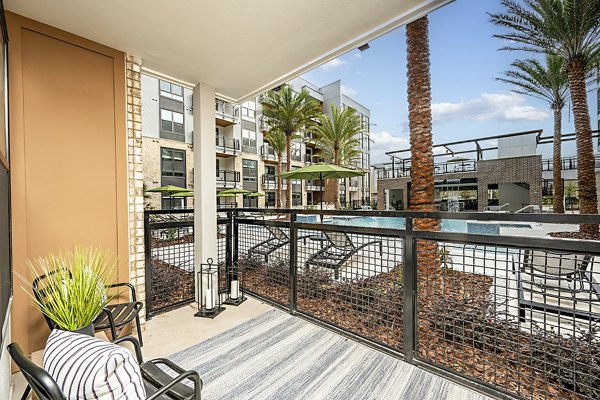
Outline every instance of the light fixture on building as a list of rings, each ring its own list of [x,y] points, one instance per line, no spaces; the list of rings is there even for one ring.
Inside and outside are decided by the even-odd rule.
[[[363,52],[369,49],[370,47],[369,43],[366,43],[358,47],[358,50],[362,52]]]

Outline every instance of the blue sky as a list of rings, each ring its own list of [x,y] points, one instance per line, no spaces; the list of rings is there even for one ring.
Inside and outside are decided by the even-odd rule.
[[[431,60],[432,98],[434,144],[532,129],[544,129],[544,135],[551,135],[553,131],[552,115],[547,103],[537,99],[512,93],[510,85],[495,80],[517,58],[530,58],[534,55],[519,52],[497,51],[502,45],[502,41],[491,36],[500,29],[489,22],[488,12],[502,11],[499,1],[458,0],[429,15],[429,25]],[[370,49],[362,53],[355,50],[307,73],[302,77],[320,86],[341,79],[344,92],[371,110],[372,134],[372,163],[390,161],[384,152],[408,146],[408,132],[406,90],[406,57],[405,28],[400,28],[370,43]],[[573,132],[573,118],[565,107],[563,114],[563,132]],[[594,92],[588,94],[593,128],[595,128],[596,102]],[[575,155],[573,144],[563,144],[564,155]],[[551,146],[546,145],[537,150],[547,156],[551,155]]]

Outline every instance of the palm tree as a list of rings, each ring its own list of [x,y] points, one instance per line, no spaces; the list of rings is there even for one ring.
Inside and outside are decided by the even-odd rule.
[[[342,110],[331,104],[331,119],[323,113],[320,118],[320,124],[315,124],[312,129],[315,134],[314,142],[319,150],[319,154],[327,161],[340,166],[345,165],[360,155],[360,141],[357,136],[362,130],[362,126],[360,118],[353,109],[349,108]],[[340,184],[339,180],[334,180],[334,189],[335,197],[334,204],[336,209],[340,209],[339,194],[339,188]]]
[[[408,80],[407,84],[411,156],[411,176],[410,209],[420,211],[435,211],[434,196],[434,174],[432,128],[430,65],[428,35],[428,18],[425,16],[407,25],[406,33],[407,51],[407,70]],[[439,230],[439,219],[416,219],[414,228],[429,230]]]
[[[510,43],[503,50],[521,50],[555,55],[563,59],[568,78],[575,125],[578,163],[577,178],[578,178],[581,212],[585,214],[598,214],[598,209],[594,165],[591,122],[587,103],[586,80],[586,72],[591,64],[598,60],[600,56],[600,0],[524,0],[524,7],[513,0],[503,0],[502,3],[506,9],[506,13],[490,14],[492,23],[511,29],[507,34],[494,35]],[[581,224],[580,232],[596,235],[598,231],[598,224]]]
[[[269,126],[284,133],[286,137],[287,172],[291,171],[291,155],[292,141],[295,134],[313,124],[313,119],[321,112],[321,108],[320,104],[311,98],[308,92],[304,89],[297,94],[293,90],[290,85],[282,85],[279,90],[272,90],[266,93],[261,102],[263,110],[263,114],[267,119]],[[286,198],[286,207],[291,209],[291,179],[287,181],[288,188]]]
[[[277,157],[277,170],[280,174],[282,169],[283,154],[286,150],[287,144],[287,139],[285,133],[277,129],[272,128],[264,134],[264,140],[266,140],[273,149]],[[279,178],[277,178],[276,208],[283,208],[282,187],[282,180]]]
[[[554,115],[553,163],[553,209],[555,213],[564,213],[564,199],[563,184],[561,176],[561,134],[562,112],[568,96],[568,78],[564,68],[564,62],[562,58],[556,56],[548,55],[546,59],[546,65],[532,59],[522,61],[518,60],[510,64],[516,69],[505,72],[506,78],[496,78],[499,80],[513,85],[518,88],[512,90],[517,93],[527,95],[547,101]]]

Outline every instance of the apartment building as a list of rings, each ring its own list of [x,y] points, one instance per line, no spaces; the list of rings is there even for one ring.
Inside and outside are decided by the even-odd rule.
[[[145,189],[168,185],[193,189],[194,173],[193,116],[192,89],[181,82],[176,82],[144,71],[141,76],[142,120],[142,148]],[[217,192],[236,187],[251,191],[262,191],[266,196],[248,198],[216,197],[217,204],[223,208],[236,205],[250,207],[275,207],[278,175],[276,153],[262,135],[267,126],[261,115],[259,97],[238,105],[216,98],[215,103],[215,146],[216,156],[215,175]],[[368,171],[364,177],[346,179],[341,182],[339,196],[341,203],[351,207],[370,203],[370,141],[369,136],[370,110],[342,93],[340,80],[320,88],[300,77],[288,82],[297,92],[305,88],[314,99],[322,105],[323,111],[330,114],[331,103],[338,107],[355,109],[361,119],[364,130],[360,135],[361,156],[352,162],[353,167]],[[293,180],[291,186],[293,207],[300,207],[316,204],[321,201],[333,201],[325,196],[322,200],[319,182]],[[316,147],[309,142],[310,133],[304,132],[304,140],[293,141],[291,160],[292,169],[320,161]],[[160,209],[193,207],[193,198],[173,198],[157,193],[145,193],[145,208]],[[285,180],[283,184],[283,198],[288,190]],[[284,156],[283,167],[286,171],[288,161]]]

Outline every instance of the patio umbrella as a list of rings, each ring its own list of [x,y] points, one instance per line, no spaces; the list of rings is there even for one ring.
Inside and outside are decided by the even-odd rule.
[[[323,179],[341,179],[365,175],[366,171],[355,170],[332,164],[324,163],[318,163],[280,174],[280,178],[285,179],[295,179],[308,180],[319,179],[320,181],[321,202],[320,207],[322,211],[323,205]]]
[[[220,194],[224,195],[227,194],[231,194],[235,195],[240,194],[249,195],[247,194],[253,193],[251,191],[239,188],[231,188],[233,189],[228,189],[220,192]]]
[[[176,186],[172,185],[168,185],[160,187],[146,190],[146,192],[150,192],[163,193],[167,196],[168,196],[170,200],[171,206],[172,208],[172,198],[174,194],[179,193],[193,193],[193,191],[189,189]],[[178,197],[182,197],[180,196],[175,196]]]
[[[172,197],[193,197],[194,195],[194,193],[190,191],[191,192],[181,192],[172,194]]]
[[[246,197],[260,197],[265,196],[265,194],[261,192],[253,192],[248,194],[247,193]]]

